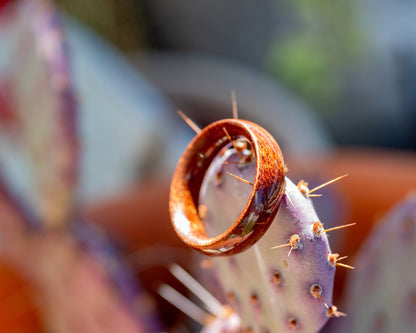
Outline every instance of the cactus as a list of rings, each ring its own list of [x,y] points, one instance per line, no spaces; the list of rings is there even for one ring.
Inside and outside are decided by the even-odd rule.
[[[238,135],[229,133],[228,123],[234,124],[240,120],[233,119],[220,121],[210,125],[198,134],[185,153],[183,159],[192,159],[189,155],[190,151],[197,155],[196,147],[201,147],[200,141],[211,140],[216,153],[215,157],[206,157],[205,151],[200,151],[200,156],[210,160],[203,177],[197,199],[189,205],[196,205],[202,224],[202,229],[192,220],[189,230],[182,219],[184,215],[190,219],[195,217],[185,208],[183,215],[177,212],[177,173],[181,173],[186,161],[181,160],[171,185],[171,214],[173,223],[180,237],[196,249],[209,255],[220,254],[212,259],[213,269],[234,312],[239,315],[243,332],[318,332],[329,317],[343,316],[332,303],[332,294],[335,271],[339,259],[337,254],[331,253],[326,233],[313,208],[311,200],[313,190],[309,190],[306,183],[300,182],[297,187],[287,177],[273,186],[283,188],[278,199],[273,198],[273,206],[257,198],[257,204],[262,209],[274,211],[274,219],[267,231],[249,247],[240,249],[237,254],[238,245],[233,247],[230,253],[209,252],[204,248],[199,248],[196,237],[216,239],[215,235],[227,233],[227,229],[235,220],[239,220],[240,213],[250,207],[254,189],[258,184],[258,165],[260,158],[254,146],[256,143]],[[268,223],[259,213],[249,209],[243,226],[242,237],[236,237],[234,243],[242,242],[260,224]],[[197,171],[189,171],[185,174],[196,188],[190,187],[190,191],[196,191],[198,187],[191,177],[200,177]],[[213,135],[213,128],[224,127],[223,135]],[[211,332],[206,328],[204,332]]]
[[[11,139],[11,149],[3,153],[8,178],[17,184],[22,178],[25,185],[16,186],[20,196],[25,199],[25,204],[31,208],[31,214],[48,226],[59,227],[69,219],[74,201],[78,167],[78,149],[75,102],[69,68],[69,59],[63,31],[59,18],[53,5],[47,1],[32,0],[16,2],[13,25],[15,36],[10,54],[13,59],[6,77],[7,88],[10,95],[9,107],[15,121],[9,126],[8,122],[1,122],[2,138],[6,141]],[[10,137],[2,137],[6,133]]]
[[[2,165],[0,179],[0,225],[1,237],[0,260],[9,264],[27,280],[37,301],[37,312],[41,314],[44,330],[52,332],[146,332],[162,330],[159,320],[155,319],[152,304],[123,264],[108,240],[101,232],[77,220],[80,213],[75,207],[78,166],[78,143],[75,102],[72,92],[69,65],[62,28],[53,3],[46,0],[26,0],[15,3],[11,21],[17,35],[13,49],[14,61],[9,80],[13,103],[11,110],[18,123],[17,128],[10,128],[0,121],[2,128],[1,145],[6,151],[1,157]],[[10,173],[16,166],[22,174],[13,177]],[[12,139],[18,138],[17,150]],[[22,177],[25,187],[19,187]],[[16,156],[15,164],[8,164]],[[19,298],[19,293],[10,296]]]
[[[241,316],[244,328],[256,332],[289,332],[294,330],[301,332],[317,332],[326,320],[326,309],[320,301],[331,304],[333,282],[335,270],[328,260],[330,249],[325,235],[315,235],[312,229],[313,223],[318,220],[310,202],[289,179],[286,179],[286,199],[281,203],[274,222],[263,237],[248,251],[229,258],[214,258],[217,272],[232,305]],[[251,186],[229,176],[228,172],[251,182],[254,178],[255,167],[252,162],[240,168],[236,150],[226,147],[225,154],[214,161],[206,175],[200,195],[200,204],[208,207],[205,220],[208,233],[218,233],[237,217],[248,198]],[[290,249],[271,249],[276,245],[290,242]]]
[[[361,332],[366,333],[381,332],[416,332],[416,262],[414,258],[416,251],[416,196],[412,195],[398,205],[379,222],[361,247],[356,262],[356,272],[348,282],[346,294],[347,311],[351,314],[350,319],[344,327],[336,327],[335,332]]]
[[[149,304],[144,293],[134,287],[135,285],[126,270],[120,265],[119,260],[111,246],[101,233],[84,225],[74,225],[71,230],[56,232],[33,232],[27,228],[28,222],[21,209],[7,194],[0,190],[0,226],[2,238],[0,261],[14,268],[18,276],[24,277],[27,281],[32,295],[36,300],[36,308],[31,310],[41,317],[44,330],[54,332],[114,332],[115,328],[121,332],[146,332],[160,330],[158,323],[149,322],[155,318],[148,314],[149,307],[134,308],[135,304]],[[21,302],[25,302],[18,291],[10,295]],[[18,303],[23,309],[25,304]]]

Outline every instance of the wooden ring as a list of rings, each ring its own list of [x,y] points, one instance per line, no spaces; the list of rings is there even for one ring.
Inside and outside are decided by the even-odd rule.
[[[170,214],[173,225],[180,238],[190,247],[207,255],[220,256],[235,254],[243,251],[255,243],[265,232],[273,220],[278,208],[285,188],[284,165],[282,154],[278,145],[271,135],[264,129],[258,125],[249,121],[238,119],[225,119],[213,123],[204,128],[189,144],[179,161],[172,180],[170,191]],[[227,231],[215,237],[208,237],[197,211],[199,194],[203,179],[208,168],[213,160],[223,147],[230,143],[225,133],[224,128],[233,140],[243,137],[250,143],[256,159],[256,172],[253,187],[248,201],[239,217]]]

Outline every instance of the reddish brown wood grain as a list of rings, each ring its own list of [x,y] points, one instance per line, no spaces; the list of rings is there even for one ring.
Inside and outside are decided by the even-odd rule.
[[[285,187],[283,158],[279,146],[269,133],[258,125],[245,120],[235,119],[227,119],[215,122],[204,128],[189,144],[179,161],[171,183],[169,208],[172,222],[175,229],[180,238],[190,247],[205,254],[215,256],[229,255],[241,252],[255,243],[264,233],[268,228],[276,213]],[[250,198],[239,217],[227,231],[215,237],[208,237],[197,211],[199,193],[204,176],[210,164],[223,147],[229,144],[226,131],[233,140],[243,137],[250,143],[256,160],[256,174]],[[247,226],[253,223],[253,217],[258,219],[248,231]]]

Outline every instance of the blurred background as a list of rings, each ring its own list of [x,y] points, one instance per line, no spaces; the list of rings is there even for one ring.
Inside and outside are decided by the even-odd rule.
[[[149,80],[176,101],[181,95],[196,93],[197,87],[189,88],[189,75],[194,75],[192,84],[198,85],[198,75],[202,86],[208,78],[210,66],[230,67],[215,83],[220,86],[235,71],[250,72],[270,81],[306,105],[309,113],[321,123],[334,143],[342,145],[366,145],[415,149],[415,57],[416,47],[413,40],[416,24],[414,19],[415,5],[412,1],[322,1],[318,3],[308,0],[285,1],[271,0],[264,1],[260,4],[256,1],[206,1],[194,2],[175,0],[167,4],[163,1],[62,1],[57,2],[60,7],[102,35],[131,59]],[[179,76],[171,79],[182,92],[176,91],[161,76],[174,73]],[[239,100],[246,98],[238,88],[244,82],[233,82]],[[240,112],[261,113],[262,105],[258,105],[256,110],[244,110],[244,102]],[[163,55],[166,62],[162,68],[155,68]],[[204,86],[207,98],[215,87]],[[143,56],[150,57],[149,63],[141,62]],[[223,95],[229,97],[229,91],[224,91]],[[249,98],[256,98],[254,90]],[[185,96],[190,100],[199,96]],[[275,109],[282,109],[281,105],[274,105]],[[181,72],[174,66],[182,66]],[[283,118],[275,121],[284,122]]]
[[[324,192],[325,199],[313,201],[326,226],[358,222],[357,228],[330,238],[337,244],[334,250],[353,256],[368,233],[381,215],[416,187],[416,1],[368,0],[355,1],[269,0],[196,1],[176,0],[57,0],[52,3],[60,14],[76,115],[76,130],[71,134],[77,141],[77,153],[71,156],[77,174],[67,187],[71,195],[67,218],[88,221],[87,225],[104,230],[128,267],[148,292],[154,296],[164,325],[173,326],[179,315],[155,294],[154,282],[170,280],[167,268],[174,261],[192,270],[191,255],[180,242],[170,226],[168,210],[169,183],[177,160],[194,134],[175,113],[181,109],[201,127],[214,121],[232,116],[231,92],[235,90],[240,118],[257,122],[271,132],[281,146],[289,168],[289,176],[294,182],[304,178],[313,186],[346,173],[351,176]],[[13,43],[19,29],[12,6],[20,1],[0,1],[0,120],[2,127],[0,158],[6,193],[13,192],[36,222],[43,219],[36,202],[36,190],[27,167],[37,168],[36,163],[16,156],[16,151],[27,154],[27,148],[14,146],[15,136],[4,129],[10,122],[8,77],[13,76],[27,78],[28,72],[14,68]],[[335,298],[341,299],[345,276],[340,273]],[[14,276],[10,269],[3,276]]]

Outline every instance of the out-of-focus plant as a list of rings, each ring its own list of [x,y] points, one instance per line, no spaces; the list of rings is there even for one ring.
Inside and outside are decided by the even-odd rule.
[[[336,266],[355,270],[352,266],[340,261],[347,258],[332,252],[328,245],[327,233],[356,223],[326,229],[315,214],[311,200],[326,186],[345,177],[342,176],[311,189],[305,181],[299,181],[296,187],[285,175],[286,169],[279,149],[269,134],[255,124],[244,120],[228,119],[213,123],[201,130],[185,118],[197,133],[178,162],[171,184],[170,209],[173,225],[180,238],[190,247],[210,257],[209,264],[201,263],[206,273],[211,272],[220,287],[224,301],[211,312],[218,322],[224,322],[220,331],[216,325],[211,328],[206,323],[203,332],[211,333],[250,332],[320,332],[328,317],[346,317],[332,302],[333,280]],[[331,322],[324,332],[350,332],[352,324],[355,332],[413,332],[416,327],[414,312],[416,305],[416,263],[411,259],[416,245],[416,197],[411,195],[376,225],[358,254],[357,269],[349,283],[349,288],[343,296],[353,317]],[[238,330],[226,320],[236,315],[239,320],[232,320],[242,326]],[[367,195],[363,198],[370,203],[373,196]]]
[[[76,18],[106,38],[117,47],[126,52],[136,51],[146,46],[146,30],[144,14],[142,8],[137,1],[131,0],[125,0],[121,1],[111,0],[85,1],[79,0],[56,0],[57,5],[65,12]]]
[[[354,1],[327,1],[295,0],[281,4],[290,18],[276,35],[268,56],[266,65],[275,76],[309,101],[315,104],[321,110],[329,110],[328,106],[338,98],[343,84],[341,77],[349,63],[353,62],[363,44],[362,36],[357,18],[357,6]]]
[[[0,186],[0,265],[11,268],[5,271],[18,276],[16,285],[23,284],[35,301],[13,289],[11,297],[17,300],[16,313],[21,316],[23,311],[28,311],[41,321],[23,332],[35,332],[40,330],[39,326],[49,332],[144,332],[160,330],[160,324],[153,316],[152,304],[139,287],[116,253],[115,249],[101,231],[81,221],[79,204],[76,193],[80,183],[78,175],[80,137],[79,132],[78,105],[75,101],[68,49],[60,16],[51,2],[47,0],[21,0],[7,8],[7,19],[0,21],[1,27],[10,32],[11,41],[8,50],[11,66],[0,70],[0,80],[8,89],[3,89],[1,106],[8,112],[0,112],[0,161],[1,165]],[[13,319],[13,313],[0,318],[0,323]],[[16,325],[8,332],[17,331]]]

